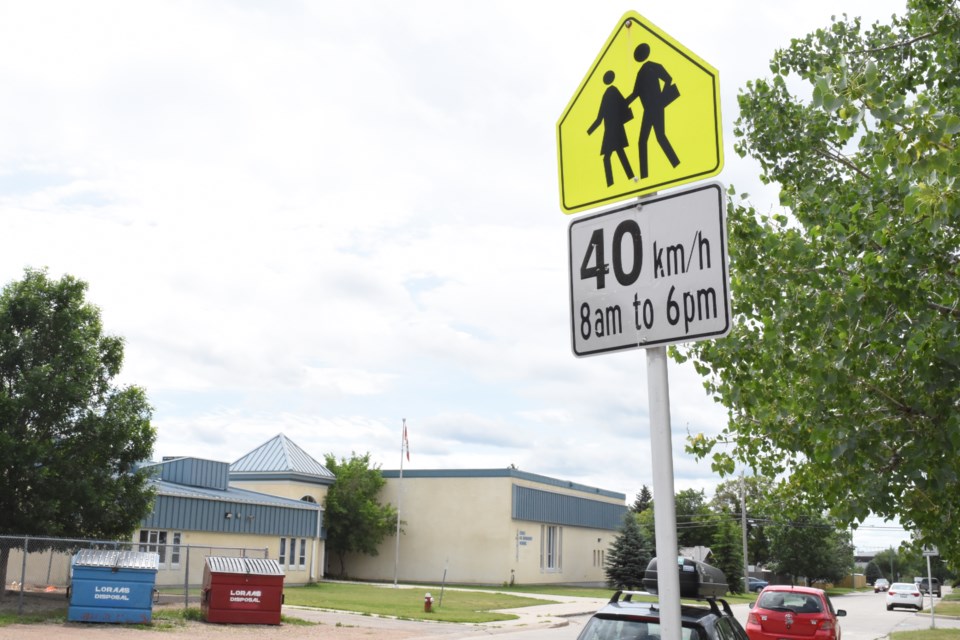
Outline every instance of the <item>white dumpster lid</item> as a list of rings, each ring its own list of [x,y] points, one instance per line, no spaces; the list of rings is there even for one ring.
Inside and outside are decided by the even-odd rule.
[[[205,560],[207,566],[211,573],[251,574],[256,575],[284,575],[282,569],[277,561],[273,559],[267,559],[240,557],[206,556]]]
[[[125,569],[140,569],[157,571],[159,567],[159,554],[155,552],[124,551],[84,549],[79,551],[74,558],[73,565],[78,566],[99,567]]]

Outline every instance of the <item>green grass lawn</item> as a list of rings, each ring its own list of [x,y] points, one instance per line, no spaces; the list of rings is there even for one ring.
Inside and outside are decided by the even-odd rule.
[[[67,611],[65,606],[62,611],[57,611],[19,616],[14,613],[0,612],[0,627],[16,624],[58,623],[66,623]]]
[[[291,605],[356,612],[371,615],[381,615],[416,620],[433,620],[463,623],[479,623],[515,619],[515,615],[493,612],[497,610],[546,604],[553,601],[491,591],[467,591],[447,587],[440,602],[441,590],[439,586],[395,587],[391,585],[378,585],[351,583],[325,582],[303,587],[292,587],[284,589],[285,603]],[[434,599],[431,613],[424,612],[424,598],[426,593],[430,593]]]
[[[947,616],[960,617],[960,589],[958,591],[945,595],[941,601],[935,605],[935,614]],[[930,602],[925,597],[925,603]],[[925,610],[929,613],[929,607]]]
[[[891,633],[889,637],[892,640],[960,640],[960,629],[926,629],[928,630],[904,631]]]

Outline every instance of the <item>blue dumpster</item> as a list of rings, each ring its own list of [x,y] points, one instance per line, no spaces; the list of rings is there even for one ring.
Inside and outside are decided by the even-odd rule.
[[[149,624],[152,619],[152,608],[154,589],[159,562],[159,554],[149,552],[82,550],[75,555],[72,564],[72,581],[67,593],[69,598],[68,621],[138,624]]]

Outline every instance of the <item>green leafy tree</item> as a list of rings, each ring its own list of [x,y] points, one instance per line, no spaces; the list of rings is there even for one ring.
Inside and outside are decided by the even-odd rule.
[[[739,461],[772,478],[788,472],[787,487],[811,504],[829,504],[833,516],[848,524],[861,523],[870,512],[900,521],[939,549],[944,558],[960,566],[960,490],[960,411],[956,410],[960,380],[960,148],[960,11],[957,0],[909,0],[904,15],[865,30],[858,19],[842,19],[799,39],[773,55],[770,77],[749,82],[739,97],[740,114],[735,126],[737,152],[758,160],[765,183],[779,184],[782,212],[760,213],[736,197],[728,211],[734,329],[726,339],[693,343],[675,356],[692,358],[708,389],[729,411],[729,426],[716,437],[692,436],[687,446],[699,456],[711,456],[716,471],[730,475]]]
[[[892,582],[898,581],[909,582],[913,581],[914,576],[926,575],[926,562],[919,549],[912,548],[910,544],[902,544],[899,549],[890,548],[877,553],[874,558],[874,562],[883,571],[885,576]]]
[[[804,578],[807,584],[817,581],[830,582],[838,582],[851,572],[853,559],[853,549],[848,531],[838,529],[824,517],[817,515],[806,515],[796,517],[769,527],[774,568],[777,573],[790,576],[793,583],[800,578]]]
[[[140,387],[114,385],[123,363],[123,339],[103,333],[99,308],[85,301],[86,283],[68,275],[52,280],[44,270],[26,270],[23,279],[7,284],[0,294],[0,503],[0,534],[109,539],[128,538],[150,511],[153,497],[146,474],[135,469],[136,463],[149,459],[156,436],[145,392]],[[10,546],[0,546],[0,580],[5,576]]]
[[[711,544],[712,558],[711,564],[722,571],[728,580],[728,588],[731,593],[738,594],[744,592],[743,575],[742,532],[740,527],[732,518],[724,518],[717,521],[713,539]]]
[[[635,515],[635,517],[644,535],[649,542],[652,550],[651,554],[652,558],[656,556],[655,547],[655,508],[652,504],[649,508]]]
[[[872,563],[881,569],[883,575],[892,583],[900,580],[901,572],[902,568],[900,558],[896,550],[891,548],[880,552],[875,555]]]
[[[716,530],[717,519],[707,503],[704,490],[687,489],[676,493],[675,502],[678,546],[683,547],[710,546]]]
[[[608,586],[615,589],[642,589],[642,580],[647,566],[653,556],[653,547],[646,533],[639,525],[635,514],[629,511],[625,514],[623,523],[606,556],[605,571]]]
[[[640,491],[637,495],[631,509],[635,513],[641,513],[651,507],[653,500],[651,490],[645,485],[643,485]]]
[[[398,513],[394,506],[380,504],[378,497],[386,482],[381,474],[379,465],[371,465],[369,452],[361,456],[353,452],[350,459],[342,458],[338,461],[333,454],[325,454],[325,465],[337,478],[329,489],[324,502],[324,522],[327,533],[326,546],[339,560],[341,577],[346,575],[346,556],[352,552],[374,556],[379,555],[378,546],[387,537],[396,533]]]
[[[867,583],[873,585],[877,579],[884,577],[883,573],[876,563],[873,561],[869,561],[864,570],[864,576]]]

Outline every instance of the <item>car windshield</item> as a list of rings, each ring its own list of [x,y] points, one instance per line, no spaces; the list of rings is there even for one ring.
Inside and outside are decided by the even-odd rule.
[[[819,598],[813,595],[791,592],[767,591],[762,594],[760,599],[756,605],[762,608],[772,610],[789,611],[795,613],[820,613],[823,609]]]
[[[916,586],[912,584],[902,583],[895,583],[890,586],[890,591],[914,591],[916,588]]]
[[[660,640],[660,623],[618,618],[594,617],[588,622],[581,635],[579,640]],[[696,628],[682,627],[682,640],[705,640]]]

